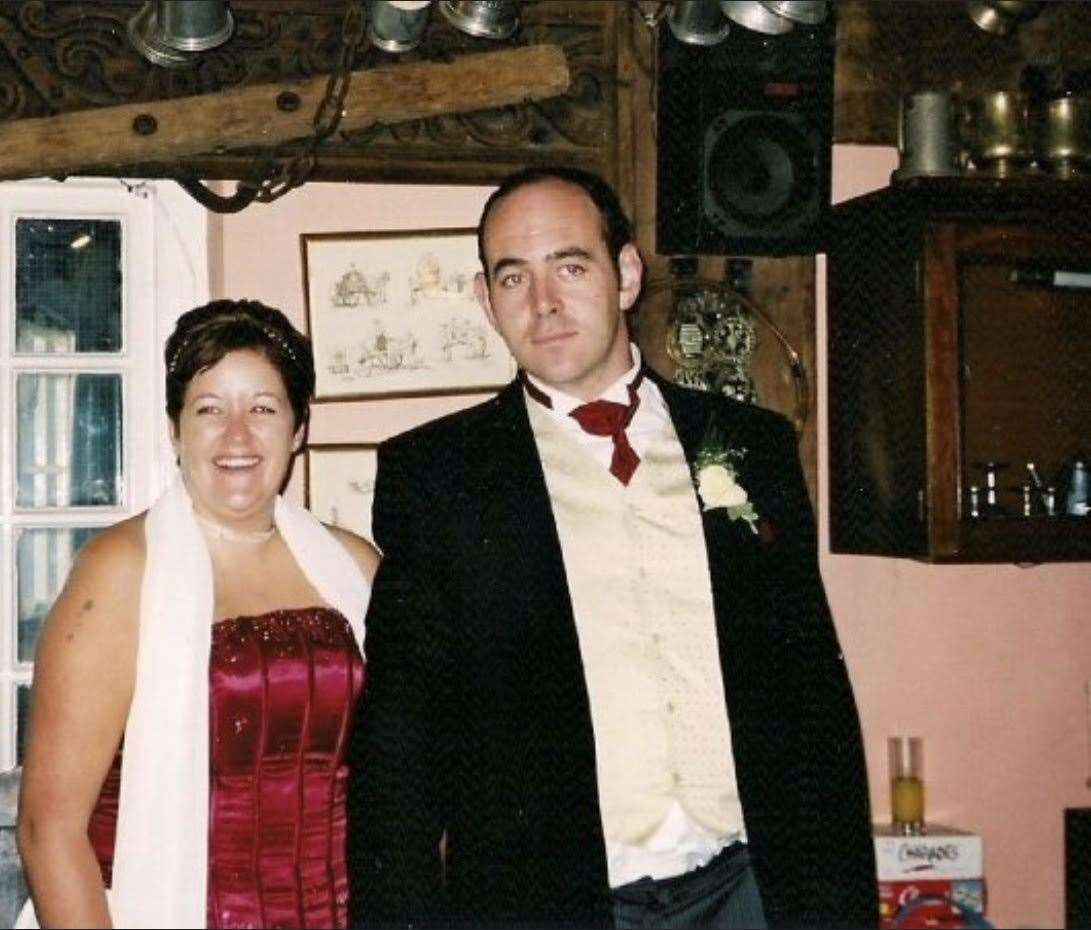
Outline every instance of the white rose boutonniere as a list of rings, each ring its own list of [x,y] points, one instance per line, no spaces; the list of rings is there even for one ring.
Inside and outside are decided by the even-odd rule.
[[[693,466],[697,489],[704,511],[723,508],[731,520],[745,520],[753,533],[758,534],[757,523],[759,516],[748,496],[747,492],[738,481],[736,467],[746,454],[746,450],[725,446],[718,431],[710,427]]]

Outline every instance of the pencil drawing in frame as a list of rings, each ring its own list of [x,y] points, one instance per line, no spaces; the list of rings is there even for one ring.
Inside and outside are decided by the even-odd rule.
[[[305,500],[308,508],[321,522],[350,530],[370,540],[372,536],[371,518],[377,468],[377,446],[370,444],[313,444],[306,448]]]
[[[473,278],[479,268],[475,229],[444,229],[372,233],[302,234],[301,239],[308,326],[314,349],[317,378],[316,401],[484,391],[499,388],[515,377],[515,362],[473,296]]]

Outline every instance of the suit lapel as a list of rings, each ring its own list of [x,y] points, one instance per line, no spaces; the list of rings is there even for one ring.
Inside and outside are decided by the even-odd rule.
[[[560,553],[544,475],[526,409],[526,402],[520,381],[513,381],[497,396],[497,412],[475,438],[475,444],[470,459],[473,479],[479,484],[472,491],[481,497],[487,519],[516,519],[533,525],[537,531],[550,527],[551,543],[556,542],[558,561]]]
[[[479,502],[480,532],[484,539],[504,540],[521,550],[502,554],[504,564],[510,565],[509,575],[502,580],[515,598],[543,598],[563,611],[573,629],[572,610],[559,538],[537,449],[527,413],[525,396],[520,382],[515,381],[498,394],[496,414],[478,434],[470,456],[470,493]],[[525,616],[537,616],[536,605],[527,602]]]

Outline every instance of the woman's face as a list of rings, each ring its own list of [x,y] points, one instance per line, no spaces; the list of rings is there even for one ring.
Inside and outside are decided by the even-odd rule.
[[[292,456],[302,444],[303,426],[296,427],[288,394],[279,371],[261,352],[247,349],[230,352],[215,365],[197,375],[188,383],[177,427],[171,424],[172,438],[184,480],[197,511],[220,522],[236,524],[241,528],[264,529],[270,525],[273,502],[286,476]]]

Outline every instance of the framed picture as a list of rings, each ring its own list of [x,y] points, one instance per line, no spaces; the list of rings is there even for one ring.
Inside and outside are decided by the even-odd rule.
[[[377,467],[377,446],[364,444],[318,444],[307,447],[306,454],[305,496],[307,507],[323,522],[348,529],[368,539],[372,539],[371,517]]]
[[[473,277],[479,268],[475,229],[448,229],[389,233],[305,234],[301,236],[308,324],[314,350],[317,375],[316,400],[484,391],[498,388],[515,376],[515,362],[477,303],[473,293]]]

